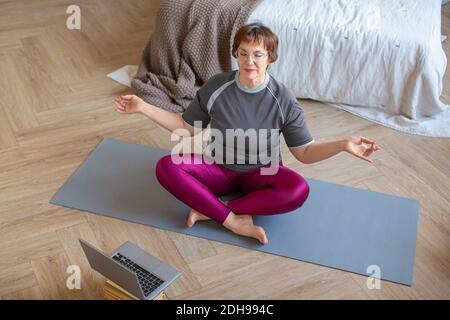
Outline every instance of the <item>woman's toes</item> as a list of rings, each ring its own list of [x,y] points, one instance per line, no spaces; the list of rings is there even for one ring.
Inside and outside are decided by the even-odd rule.
[[[187,225],[188,227],[192,227],[195,223],[196,222],[195,215],[193,212],[194,211],[191,211],[188,216],[187,221]]]
[[[262,243],[267,245],[268,241],[267,237],[263,228],[259,226],[256,226],[253,224],[251,216],[248,217],[246,216],[242,217],[239,218],[241,218],[231,229],[234,233],[245,236],[251,237],[256,239]]]
[[[193,209],[191,209],[190,213],[189,213],[187,221],[187,225],[188,227],[192,227],[197,221],[202,220],[210,220],[210,218],[209,217],[202,214]]]
[[[268,239],[265,233],[265,231],[262,227],[258,226],[257,227],[258,240],[263,244],[267,244],[268,243]]]

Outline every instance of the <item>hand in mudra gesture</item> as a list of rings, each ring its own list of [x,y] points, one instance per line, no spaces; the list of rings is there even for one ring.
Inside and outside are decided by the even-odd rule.
[[[346,139],[346,142],[344,148],[345,151],[353,155],[369,162],[373,163],[373,160],[368,157],[374,152],[381,149],[376,143],[376,142],[360,136],[352,136]]]
[[[123,95],[121,96],[117,96],[115,99],[115,110],[120,113],[125,114],[129,114],[138,113],[142,112],[142,108],[145,103],[142,99],[135,95]]]

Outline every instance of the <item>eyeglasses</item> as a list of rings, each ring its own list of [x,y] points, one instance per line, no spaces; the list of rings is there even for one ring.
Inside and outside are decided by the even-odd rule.
[[[237,51],[237,55],[238,59],[245,60],[246,60],[251,56],[253,60],[253,61],[258,62],[262,61],[267,55],[259,51],[256,52],[250,55],[250,54],[246,52],[239,48]]]

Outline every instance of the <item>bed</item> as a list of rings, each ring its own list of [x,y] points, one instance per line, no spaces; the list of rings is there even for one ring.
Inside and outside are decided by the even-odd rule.
[[[270,27],[280,37],[279,58],[270,68],[270,73],[290,88],[298,98],[305,98],[327,102],[334,106],[370,120],[404,132],[437,137],[450,137],[450,107],[440,100],[447,60],[441,44],[441,0],[299,0],[262,0],[250,15],[248,22],[259,21]],[[236,61],[232,58],[233,69],[237,68]]]

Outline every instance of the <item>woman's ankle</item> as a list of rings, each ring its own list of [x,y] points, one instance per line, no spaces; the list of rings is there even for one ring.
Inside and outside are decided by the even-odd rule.
[[[236,226],[236,222],[237,218],[236,214],[235,214],[231,211],[230,211],[227,217],[222,224],[225,227],[231,230],[233,230]]]

